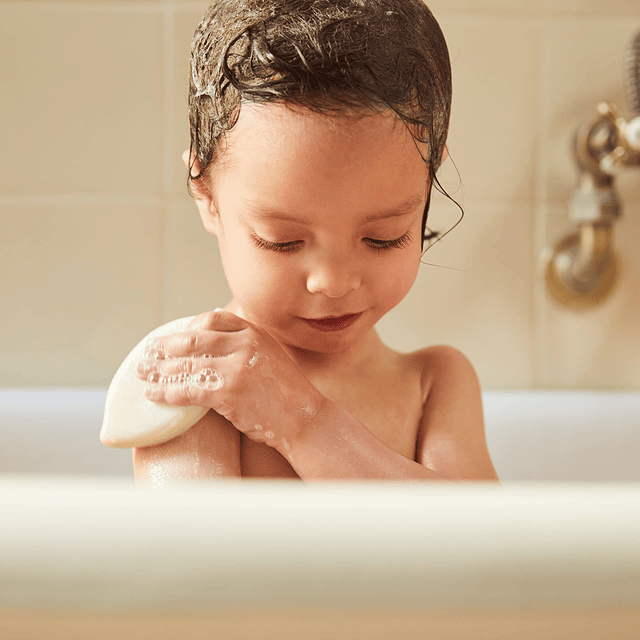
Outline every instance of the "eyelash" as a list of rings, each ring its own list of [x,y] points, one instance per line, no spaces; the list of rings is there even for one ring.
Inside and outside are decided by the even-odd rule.
[[[370,238],[365,238],[368,242],[374,244],[369,244],[370,248],[378,252],[384,251],[397,248],[402,248],[408,246],[412,239],[412,233],[408,231],[397,239],[387,241],[377,240]],[[276,243],[268,241],[252,233],[251,238],[256,245],[260,248],[272,251],[286,253],[295,250],[299,244],[299,241],[284,243]]]
[[[396,239],[388,241],[382,241],[369,238],[366,240],[375,244],[370,244],[371,248],[379,252],[396,248],[403,248],[407,246],[411,243],[412,237],[411,231],[408,231],[400,237]]]

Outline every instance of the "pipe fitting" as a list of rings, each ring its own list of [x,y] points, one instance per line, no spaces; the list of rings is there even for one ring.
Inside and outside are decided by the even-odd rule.
[[[617,107],[611,103],[600,103],[597,108],[597,116],[577,129],[574,139],[573,149],[574,157],[579,173],[578,188],[574,191],[569,206],[569,218],[578,225],[578,231],[564,236],[552,249],[546,248],[542,254],[548,291],[557,302],[577,310],[586,309],[599,305],[607,299],[617,283],[620,273],[620,262],[613,249],[613,225],[621,216],[621,205],[616,192],[614,182],[614,176],[626,167],[640,165],[640,154],[629,143],[625,132],[626,122],[620,115]]]
[[[557,302],[577,310],[585,310],[601,304],[607,298],[618,282],[620,273],[619,260],[613,250],[613,230],[611,224],[582,224],[577,231],[562,238],[546,256],[545,279],[548,291]]]

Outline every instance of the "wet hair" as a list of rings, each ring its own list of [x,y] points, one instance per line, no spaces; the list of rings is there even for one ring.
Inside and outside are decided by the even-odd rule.
[[[422,0],[214,0],[196,29],[191,50],[191,68],[188,97],[191,144],[187,188],[192,197],[191,181],[209,177],[212,164],[224,157],[222,142],[225,135],[236,123],[242,103],[282,103],[301,106],[324,116],[340,116],[391,111],[406,124],[415,142],[426,143],[427,157],[417,148],[427,165],[430,184],[449,197],[436,178],[446,143],[451,109],[452,86],[450,61],[445,38],[435,18]],[[430,187],[422,222],[423,242],[440,236],[439,232],[429,231],[426,225],[431,196]],[[200,162],[200,173],[194,176],[192,172],[195,157]]]

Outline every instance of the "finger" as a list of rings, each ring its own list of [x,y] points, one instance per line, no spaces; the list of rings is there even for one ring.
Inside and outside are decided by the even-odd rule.
[[[223,356],[233,352],[233,345],[236,341],[233,333],[225,333],[213,331],[187,331],[157,338],[151,344],[148,350],[143,357],[143,361],[150,360],[159,361],[168,358],[209,355],[214,356]]]
[[[161,376],[166,377],[182,373],[193,375],[201,370],[212,366],[212,361],[217,357],[207,354],[201,356],[162,359],[148,358],[140,360],[136,365],[135,370],[137,377],[146,380],[151,373],[157,373]]]
[[[170,384],[158,382],[153,383],[148,382],[145,388],[145,398],[153,402],[167,404],[177,406],[208,406],[207,399],[207,391],[190,384]]]
[[[221,309],[217,309],[196,316],[189,324],[189,329],[196,330],[209,330],[225,332],[232,332],[239,331],[249,326],[248,322],[236,315],[228,311]]]
[[[221,388],[224,382],[222,375],[214,369],[204,369],[193,376],[185,373],[169,377],[160,376],[156,373],[150,375],[145,388],[145,397],[150,401],[180,406],[198,406],[211,407],[213,402],[211,394]]]

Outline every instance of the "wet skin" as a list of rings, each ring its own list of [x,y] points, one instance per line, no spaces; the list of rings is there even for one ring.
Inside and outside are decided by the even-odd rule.
[[[386,113],[356,118],[330,119],[280,105],[260,105],[242,109],[238,122],[229,135],[224,162],[206,183],[195,184],[198,209],[206,230],[217,236],[225,272],[234,297],[224,312],[210,312],[195,319],[190,331],[160,339],[154,347],[166,357],[139,363],[138,376],[166,381],[147,384],[147,399],[179,405],[198,405],[214,409],[186,434],[160,446],[134,449],[136,478],[149,479],[149,467],[182,459],[182,477],[232,476],[259,477],[386,477],[390,474],[436,479],[455,477],[463,467],[474,477],[496,477],[485,447],[478,379],[463,355],[445,347],[433,347],[410,354],[399,354],[382,343],[373,325],[407,295],[417,275],[421,257],[420,229],[428,187],[427,168],[405,126]],[[171,381],[180,372],[197,375],[204,368],[216,370],[223,380],[214,390],[189,378]],[[194,451],[198,452],[197,434],[202,434],[208,464],[193,466]],[[464,429],[456,436],[446,430],[455,427],[461,402],[466,408]],[[359,314],[347,323],[347,314]]]

